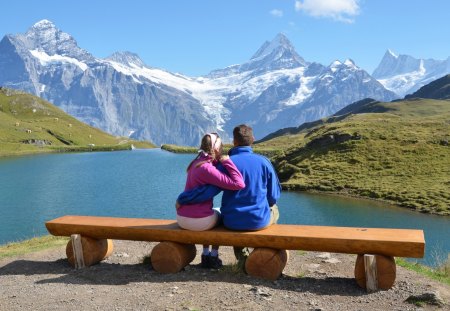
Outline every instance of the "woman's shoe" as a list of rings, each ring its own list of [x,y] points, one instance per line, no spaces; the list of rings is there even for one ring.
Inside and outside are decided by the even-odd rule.
[[[201,258],[201,267],[204,268],[208,268],[206,269],[210,268],[210,257],[212,257],[208,254],[209,255],[202,255]]]
[[[219,269],[223,266],[222,261],[218,256],[209,256],[209,268],[214,269]]]

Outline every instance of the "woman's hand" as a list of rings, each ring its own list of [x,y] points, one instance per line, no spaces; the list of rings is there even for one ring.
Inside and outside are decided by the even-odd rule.
[[[177,211],[180,207],[181,206],[177,200],[175,205],[176,209]]]
[[[221,155],[220,160],[221,162],[227,160],[228,160],[231,158],[227,155]]]

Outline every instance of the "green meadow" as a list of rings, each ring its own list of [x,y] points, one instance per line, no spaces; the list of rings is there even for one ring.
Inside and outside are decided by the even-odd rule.
[[[128,150],[133,145],[137,148],[151,148],[155,146],[147,142],[140,142],[121,137],[115,137],[95,128],[83,123],[68,115],[59,108],[35,96],[5,88],[0,88],[0,156],[12,156],[26,154],[52,152],[108,151],[113,150]]]

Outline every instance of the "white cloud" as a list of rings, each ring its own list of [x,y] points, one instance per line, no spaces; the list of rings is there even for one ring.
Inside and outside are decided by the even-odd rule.
[[[306,0],[300,1],[296,0],[295,3],[295,11],[303,11],[308,14],[314,17],[320,17],[331,18],[338,21],[349,23],[354,23],[354,17],[360,13],[359,0]]]
[[[278,9],[274,9],[270,11],[270,14],[276,17],[282,17],[283,15],[283,11]]]

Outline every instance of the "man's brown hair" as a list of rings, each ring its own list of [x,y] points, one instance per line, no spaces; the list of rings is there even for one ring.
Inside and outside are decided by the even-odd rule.
[[[237,146],[250,146],[253,144],[254,140],[253,131],[251,127],[244,124],[243,124],[236,126],[233,131],[233,135],[234,141]]]

